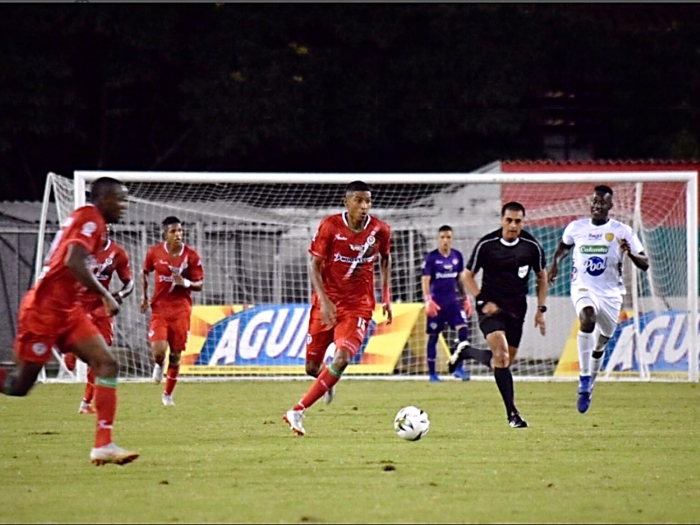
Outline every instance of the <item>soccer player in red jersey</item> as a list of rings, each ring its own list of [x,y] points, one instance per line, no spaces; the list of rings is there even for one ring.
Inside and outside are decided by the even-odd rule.
[[[192,304],[191,291],[202,291],[204,275],[201,259],[198,252],[183,242],[183,227],[178,217],[170,216],[163,220],[162,227],[164,242],[152,246],[147,253],[141,276],[142,294],[141,312],[146,313],[150,307],[152,311],[148,335],[154,362],[153,380],[158,384],[162,381],[165,356],[169,346],[170,351],[165,389],[161,399],[164,406],[174,406],[173,394],[179,372],[181,354],[185,349],[189,333]],[[155,283],[153,296],[149,301],[148,288],[148,275],[155,271]]]
[[[18,329],[14,347],[17,366],[13,372],[0,368],[0,392],[10,396],[24,396],[31,390],[41,370],[51,357],[51,349],[54,345],[62,352],[70,351],[88,364],[96,373],[95,388],[96,430],[95,441],[90,456],[92,463],[99,465],[110,463],[123,465],[136,459],[140,455],[123,449],[112,442],[112,431],[117,405],[117,385],[118,365],[101,334],[78,301],[77,297],[83,287],[100,296],[107,314],[114,315],[121,309],[119,303],[97,279],[90,268],[92,260],[105,243],[107,236],[107,223],[118,222],[127,207],[127,188],[114,178],[101,177],[91,184],[91,203],[75,210],[63,224],[53,241],[44,266],[36,282],[22,299],[18,315]]]
[[[112,278],[115,271],[122,283],[122,289],[110,293],[121,306],[124,298],[131,294],[134,288],[130,264],[130,259],[123,247],[108,237],[103,248],[97,252],[92,263],[92,269],[97,279],[109,291]],[[85,289],[79,298],[81,303],[109,346],[113,344],[114,332],[113,317],[108,314],[102,302],[101,297]],[[86,384],[83,397],[79,409],[79,414],[91,414],[96,413],[92,404],[94,392],[95,371],[88,366]],[[69,370],[74,370],[76,362],[76,355],[69,352],[64,355],[64,362]]]
[[[387,223],[369,215],[372,199],[371,188],[363,181],[354,181],[347,185],[344,202],[347,211],[322,219],[309,249],[310,254],[309,273],[313,289],[306,350],[306,373],[317,378],[301,400],[285,413],[284,418],[296,435],[304,435],[303,419],[305,410],[332,391],[344,371],[361,347],[375,307],[374,263],[379,258],[383,309],[389,325],[392,321],[390,289],[391,247],[391,228]],[[334,342],[336,348],[331,365],[322,366],[325,351]]]

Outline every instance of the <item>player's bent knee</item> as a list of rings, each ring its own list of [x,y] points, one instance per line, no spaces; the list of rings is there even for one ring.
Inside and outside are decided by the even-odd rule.
[[[339,350],[334,357],[332,364],[335,370],[342,373],[347,367],[349,363],[352,358],[352,356],[345,352]]]
[[[172,367],[176,367],[180,366],[181,359],[181,355],[179,352],[175,353],[171,352],[169,358],[169,366]]]
[[[307,362],[305,368],[306,374],[313,377],[317,377],[319,373],[320,367],[320,363],[312,362]]]
[[[89,365],[95,372],[96,377],[109,378],[117,377],[119,368],[117,361],[109,354],[102,355],[93,360]]]

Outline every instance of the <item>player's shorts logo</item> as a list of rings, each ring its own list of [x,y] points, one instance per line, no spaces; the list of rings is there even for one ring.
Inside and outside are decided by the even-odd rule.
[[[585,261],[584,266],[584,271],[590,275],[595,277],[599,276],[605,272],[606,266],[606,260],[599,257],[590,257]]]
[[[309,333],[307,333],[306,340],[306,344],[309,345],[312,343],[312,335]]]
[[[529,269],[529,265],[524,265],[526,266],[520,266],[518,269],[518,277],[522,279],[526,277],[528,275]]]
[[[153,330],[149,330],[148,332],[148,336],[151,337],[153,337],[155,333],[155,331]]]
[[[32,347],[32,351],[35,355],[40,356],[44,355],[47,351],[47,346],[43,343],[35,343]]]

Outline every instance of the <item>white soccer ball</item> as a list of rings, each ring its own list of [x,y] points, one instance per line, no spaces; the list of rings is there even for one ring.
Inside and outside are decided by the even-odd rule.
[[[397,412],[394,422],[394,428],[398,436],[405,440],[414,441],[419,440],[428,433],[430,426],[430,422],[427,413],[420,409],[414,406],[406,406]]]

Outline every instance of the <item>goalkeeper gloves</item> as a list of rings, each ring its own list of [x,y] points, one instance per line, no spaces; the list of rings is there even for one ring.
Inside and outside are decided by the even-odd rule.
[[[434,301],[433,301],[431,296],[427,296],[425,304],[425,309],[427,317],[436,317],[441,307]]]

